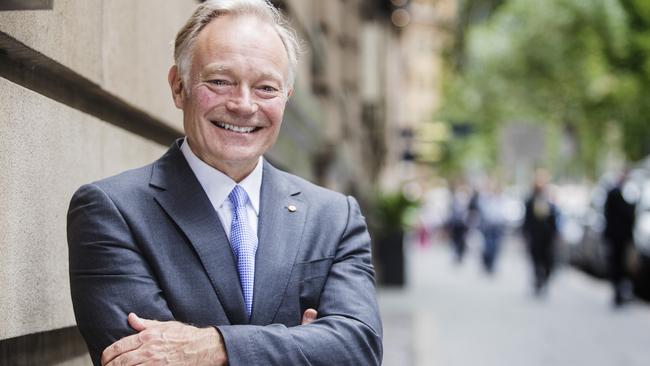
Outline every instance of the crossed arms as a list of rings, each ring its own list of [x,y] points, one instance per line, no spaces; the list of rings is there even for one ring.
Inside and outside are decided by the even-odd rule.
[[[169,294],[164,293],[132,229],[134,224],[121,211],[123,201],[110,196],[98,185],[86,185],[79,189],[72,199],[68,216],[68,238],[70,254],[70,280],[75,313],[79,327],[86,341],[95,365],[140,364],[143,359],[153,364],[160,358],[168,363],[181,365],[220,364],[227,362],[231,365],[283,364],[342,365],[377,365],[381,363],[381,325],[374,297],[373,272],[370,262],[370,249],[368,233],[357,204],[351,197],[347,199],[347,222],[337,246],[336,252],[315,310],[303,313],[302,324],[293,326],[278,323],[265,325],[231,324],[227,321],[207,325],[201,320],[191,322],[199,327],[179,322],[167,303]],[[139,319],[135,314],[141,314],[150,319]]]

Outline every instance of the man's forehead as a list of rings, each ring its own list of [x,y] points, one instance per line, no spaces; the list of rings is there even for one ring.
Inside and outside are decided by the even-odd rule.
[[[258,78],[263,77],[280,80],[285,80],[289,71],[289,62],[287,53],[283,43],[273,26],[267,22],[251,16],[241,16],[227,15],[222,19],[218,18],[214,20],[202,30],[192,51],[193,55],[194,66],[198,66],[197,71],[202,75],[213,73],[228,73],[237,74],[247,73]]]
[[[196,44],[194,50],[195,54],[198,50],[217,52],[226,52],[245,48],[256,49],[261,53],[265,53],[269,56],[284,56],[283,58],[288,57],[286,48],[278,32],[272,24],[266,21],[253,16],[243,15],[239,16],[231,15],[226,15],[213,20],[201,30],[197,37]]]

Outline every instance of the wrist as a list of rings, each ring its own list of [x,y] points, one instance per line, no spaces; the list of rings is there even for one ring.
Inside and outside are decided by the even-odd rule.
[[[202,328],[201,330],[204,334],[204,338],[208,345],[207,349],[208,351],[207,358],[209,365],[217,365],[219,366],[228,364],[228,360],[225,345],[223,338],[221,334],[216,327],[210,327],[206,328]]]

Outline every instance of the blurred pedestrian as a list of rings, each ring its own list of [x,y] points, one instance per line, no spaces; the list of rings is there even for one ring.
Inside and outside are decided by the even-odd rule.
[[[467,246],[466,241],[466,237],[468,229],[468,211],[469,197],[465,188],[460,185],[454,185],[451,192],[450,209],[450,213],[446,224],[448,233],[450,237],[455,259],[458,264],[462,263]]]
[[[555,252],[554,243],[557,232],[557,211],[555,206],[549,198],[547,189],[548,175],[544,170],[538,170],[535,176],[532,194],[527,200],[525,206],[525,215],[522,229],[528,248],[533,269],[535,295],[541,295],[546,288],[553,269]]]
[[[607,246],[607,252],[608,270],[613,289],[613,304],[617,307],[621,306],[628,295],[625,290],[629,288],[629,278],[626,266],[626,260],[630,244],[632,240],[635,217],[635,205],[627,201],[623,194],[623,187],[627,180],[627,173],[623,172],[619,177],[617,182],[608,192],[604,208],[604,213],[606,224],[604,232],[604,241]]]
[[[495,269],[495,265],[498,256],[505,227],[505,217],[503,212],[504,206],[504,200],[499,186],[494,182],[489,182],[485,190],[479,194],[478,201],[478,208],[480,216],[479,227],[483,237],[483,246],[482,261],[484,270],[488,274],[493,274]]]

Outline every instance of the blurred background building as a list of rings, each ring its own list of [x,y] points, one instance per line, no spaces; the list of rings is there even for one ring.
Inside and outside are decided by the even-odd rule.
[[[435,119],[440,106],[444,65],[445,49],[451,45],[456,8],[456,0],[393,0],[394,8],[391,19],[400,28],[399,49],[395,52],[398,58],[397,67],[389,75],[393,77],[390,120],[395,122],[391,127],[387,161],[384,167],[382,183],[383,188],[390,191],[398,190],[406,182],[410,182],[423,189],[430,187],[434,181],[435,164],[442,159],[442,143],[449,138],[450,133],[447,125]]]

